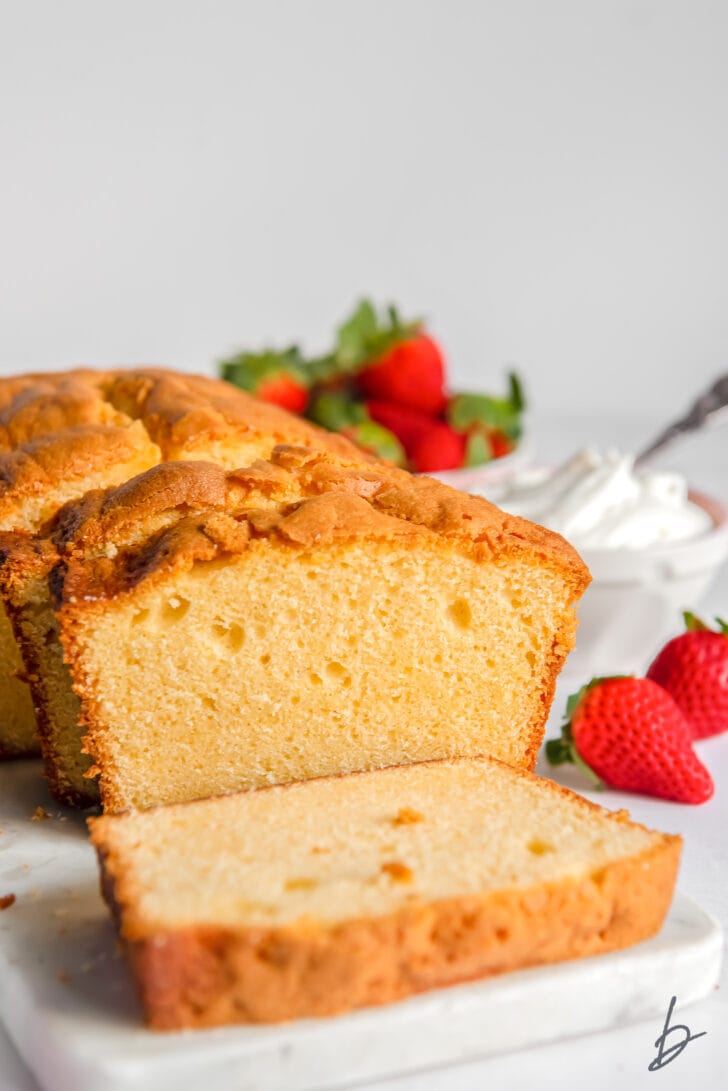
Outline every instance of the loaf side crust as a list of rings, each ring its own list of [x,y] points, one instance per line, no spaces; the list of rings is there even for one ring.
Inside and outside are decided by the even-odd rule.
[[[55,725],[49,717],[43,685],[42,668],[37,656],[35,643],[29,639],[26,629],[26,612],[32,615],[34,611],[34,599],[40,590],[45,596],[49,577],[60,558],[51,540],[37,538],[15,532],[2,532],[0,536],[0,592],[3,607],[11,623],[15,640],[20,650],[24,666],[24,679],[31,692],[45,775],[54,798],[63,804],[83,808],[97,804],[99,800],[98,782],[89,779],[87,792],[80,792],[68,783],[61,773],[64,764],[60,760]],[[36,749],[25,752],[25,757],[38,757]],[[22,756],[14,752],[4,759]]]

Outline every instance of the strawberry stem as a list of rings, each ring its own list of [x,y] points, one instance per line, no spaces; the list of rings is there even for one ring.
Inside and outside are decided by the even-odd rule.
[[[552,765],[557,765],[572,762],[572,748],[563,737],[547,740],[546,747],[546,755],[548,762]]]
[[[571,723],[568,719],[562,726],[562,737],[546,741],[546,757],[551,765],[571,763],[578,767],[596,789],[602,790],[604,786],[603,782],[579,754],[573,735]]]
[[[583,760],[574,745],[572,753],[572,760],[575,766],[580,769],[591,783],[594,789],[602,791],[605,787],[604,783],[591,767]]]
[[[573,717],[582,699],[592,688],[604,682],[623,678],[628,676],[618,676],[595,677],[568,698],[566,706],[566,719],[561,729],[561,738],[549,740],[546,744],[546,757],[550,764],[555,765],[566,763],[572,763],[579,769],[590,782],[595,789],[600,790],[604,789],[604,783],[594,770],[588,765],[579,752],[574,736],[572,723]]]
[[[718,627],[717,631],[712,629],[693,613],[689,611],[684,611],[683,616],[686,628],[686,631],[702,631],[719,632],[723,635],[728,636],[728,622],[721,618],[716,616],[715,621]]]

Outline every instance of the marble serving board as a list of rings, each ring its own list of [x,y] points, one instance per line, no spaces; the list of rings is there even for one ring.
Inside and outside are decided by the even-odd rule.
[[[202,1087],[239,1091],[296,1091],[341,1088],[406,1073],[650,1019],[661,1024],[669,996],[678,994],[681,1008],[707,995],[718,980],[723,945],[720,927],[692,901],[678,894],[661,935],[628,950],[572,963],[521,971],[486,981],[429,993],[403,1002],[335,1018],[272,1026],[224,1028],[208,1031],[155,1034],[144,1029],[126,964],[121,959],[108,913],[99,896],[95,856],[86,839],[83,817],[51,802],[35,762],[0,767],[0,896],[15,893],[16,902],[0,914],[0,1016],[20,1053],[46,1091],[140,1091],[198,1091]],[[40,805],[51,817],[31,817]]]

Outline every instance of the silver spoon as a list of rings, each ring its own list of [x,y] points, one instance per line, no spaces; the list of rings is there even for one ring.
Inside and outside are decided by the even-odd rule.
[[[723,411],[728,410],[728,372],[718,378],[693,404],[687,413],[660,432],[655,439],[639,452],[635,459],[635,466],[638,466],[654,456],[657,452],[681,435],[698,429],[715,418]]]

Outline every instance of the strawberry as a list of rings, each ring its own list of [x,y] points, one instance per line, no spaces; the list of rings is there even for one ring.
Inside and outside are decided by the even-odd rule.
[[[491,457],[495,459],[505,456],[513,450],[514,444],[513,440],[500,429],[494,429],[488,433],[488,438],[491,450]]]
[[[693,751],[689,728],[680,710],[669,694],[653,680],[630,677],[595,678],[567,702],[567,720],[562,729],[562,737],[547,742],[546,755],[551,765],[572,761],[600,786],[600,779],[617,788],[686,803],[702,803],[711,797],[714,789],[711,776]]]
[[[427,473],[463,467],[466,455],[466,437],[453,429],[447,424],[409,407],[378,401],[368,401],[365,406],[371,418],[385,427],[397,437],[407,454],[411,468],[417,472]]]
[[[466,441],[465,436],[456,432],[445,422],[434,420],[428,430],[419,436],[408,452],[412,468],[417,472],[426,473],[459,468],[465,463]]]
[[[712,630],[690,612],[684,615],[687,631],[668,642],[649,667],[647,677],[660,685],[669,693],[680,708],[687,722],[693,738],[705,738],[728,730],[728,623],[718,618],[719,631]]]
[[[444,390],[445,376],[443,356],[437,344],[426,334],[419,333],[414,336],[397,343],[376,360],[358,372],[356,378],[357,386],[365,398],[396,403],[435,416],[444,409],[447,401]]]
[[[221,374],[223,378],[264,401],[278,405],[294,413],[303,413],[308,406],[310,377],[306,371],[305,363],[296,345],[280,352],[271,350],[260,353],[241,353],[221,364]]]
[[[308,402],[308,390],[291,375],[281,372],[259,383],[254,392],[255,396],[264,401],[275,404],[293,413],[302,414],[306,409]]]
[[[415,409],[393,403],[373,400],[365,403],[367,411],[370,417],[395,435],[409,455],[416,441],[429,430],[433,423],[433,418]]]
[[[522,425],[521,420],[525,405],[523,390],[518,376],[513,372],[508,375],[508,393],[504,398],[478,393],[460,393],[452,397],[448,402],[445,415],[449,424],[457,431],[467,433],[466,463],[470,466],[502,457],[512,451],[520,437]]]

